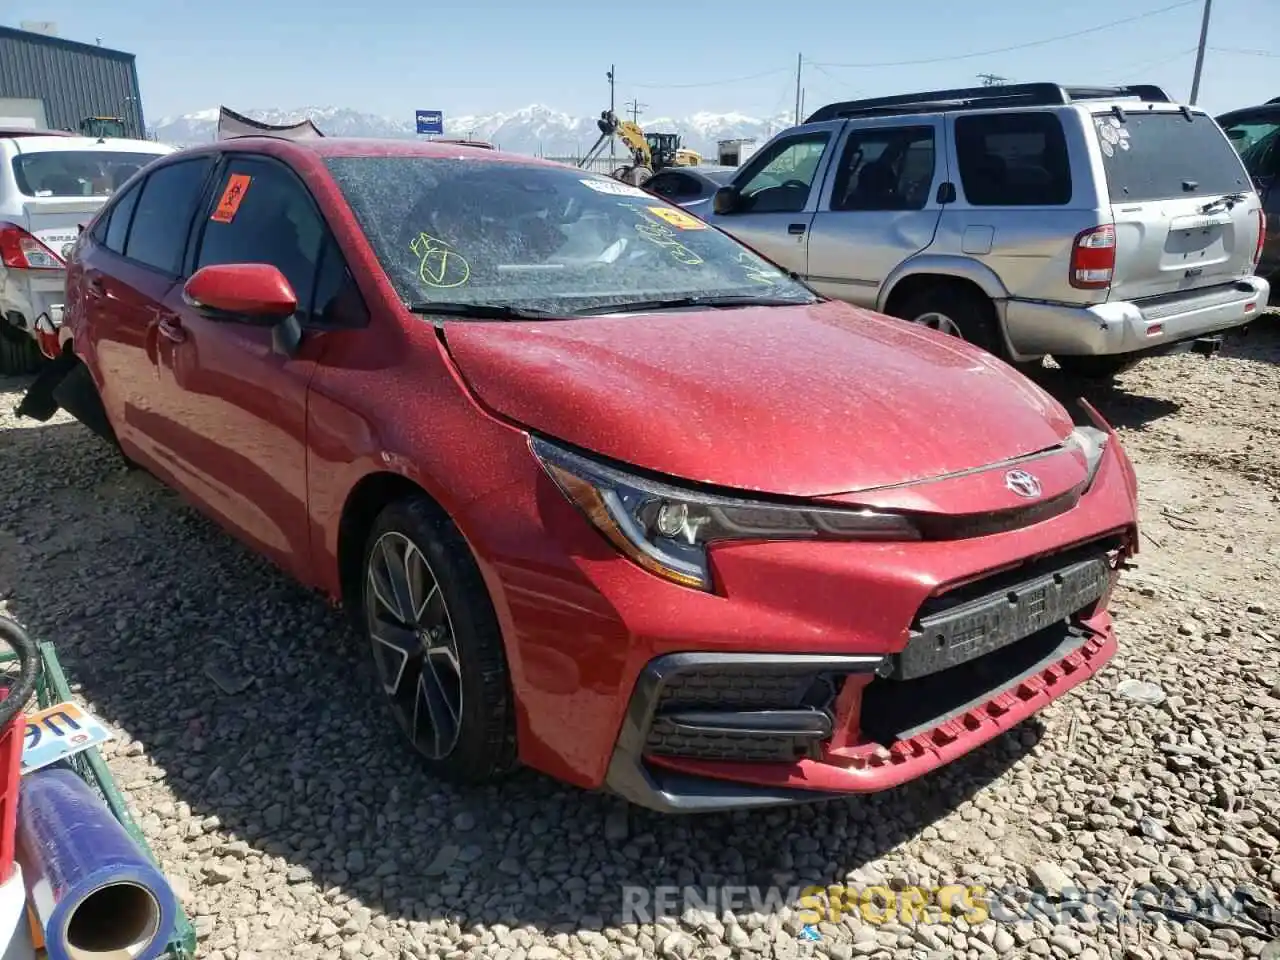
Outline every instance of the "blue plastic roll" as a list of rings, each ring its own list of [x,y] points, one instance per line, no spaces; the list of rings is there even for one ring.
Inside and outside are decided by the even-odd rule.
[[[20,784],[16,848],[29,898],[42,925],[49,960],[153,960],[164,952],[174,927],[178,907],[168,882],[91,787],[67,767],[50,767],[24,776]]]

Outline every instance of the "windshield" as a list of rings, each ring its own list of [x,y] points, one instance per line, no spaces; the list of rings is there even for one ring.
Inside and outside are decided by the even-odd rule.
[[[814,294],[775,267],[694,216],[643,191],[607,177],[572,168],[503,162],[423,157],[328,158],[328,166],[397,292],[407,304],[428,305],[432,302],[500,304],[563,315],[633,302],[689,297],[754,297],[811,302]]]
[[[29,197],[108,197],[137,171],[157,158],[159,154],[85,150],[54,150],[17,155],[12,161],[18,190]]]
[[[1263,176],[1265,171],[1264,160],[1275,151],[1280,151],[1280,118],[1239,121],[1224,127],[1226,135],[1240,155],[1249,173],[1253,176]]]
[[[1251,184],[1241,162],[1214,119],[1204,114],[1192,113],[1190,121],[1180,112],[1159,112],[1145,113],[1134,111],[1126,114],[1124,121],[1110,114],[1094,116],[1112,203],[1138,202],[1186,197],[1204,197],[1251,190]]]

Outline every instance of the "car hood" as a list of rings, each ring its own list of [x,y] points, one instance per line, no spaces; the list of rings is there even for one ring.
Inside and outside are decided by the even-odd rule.
[[[981,467],[1055,446],[1070,434],[1073,422],[1059,403],[1009,366],[962,341],[837,302],[807,305],[602,316],[563,321],[444,323],[444,342],[479,403],[531,430],[617,461],[685,480],[780,495],[822,496],[921,480]]]

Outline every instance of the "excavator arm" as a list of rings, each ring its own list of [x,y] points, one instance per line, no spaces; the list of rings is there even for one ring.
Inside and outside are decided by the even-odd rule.
[[[644,132],[637,124],[631,121],[620,121],[617,126],[616,135],[632,150],[638,164],[648,167],[652,167],[652,154]]]

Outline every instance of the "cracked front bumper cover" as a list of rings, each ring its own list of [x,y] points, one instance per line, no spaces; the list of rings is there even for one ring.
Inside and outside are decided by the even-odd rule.
[[[818,657],[795,655],[676,654],[657,658],[643,672],[633,694],[605,781],[608,789],[639,805],[668,813],[717,811],[813,802],[892,788],[944,765],[1018,724],[1092,675],[1116,652],[1116,642],[1107,616],[1101,613],[1094,621],[1098,628],[1077,625],[1043,633],[1036,644],[1021,643],[1023,655],[997,689],[987,690],[925,722],[913,722],[910,710],[889,710],[890,698],[928,701],[927,683],[946,682],[943,673],[913,681],[920,689],[885,690],[878,703],[865,692],[869,683],[892,672],[892,660],[878,656]],[[837,721],[874,729],[879,739],[862,737],[854,744],[841,744],[839,735],[829,742],[809,744],[805,753],[788,760],[757,761],[695,758],[654,754],[650,735],[664,700],[663,689],[686,673],[740,670],[749,659],[763,674],[779,672],[840,675],[859,687],[855,695],[861,701],[851,719],[837,713]]]

